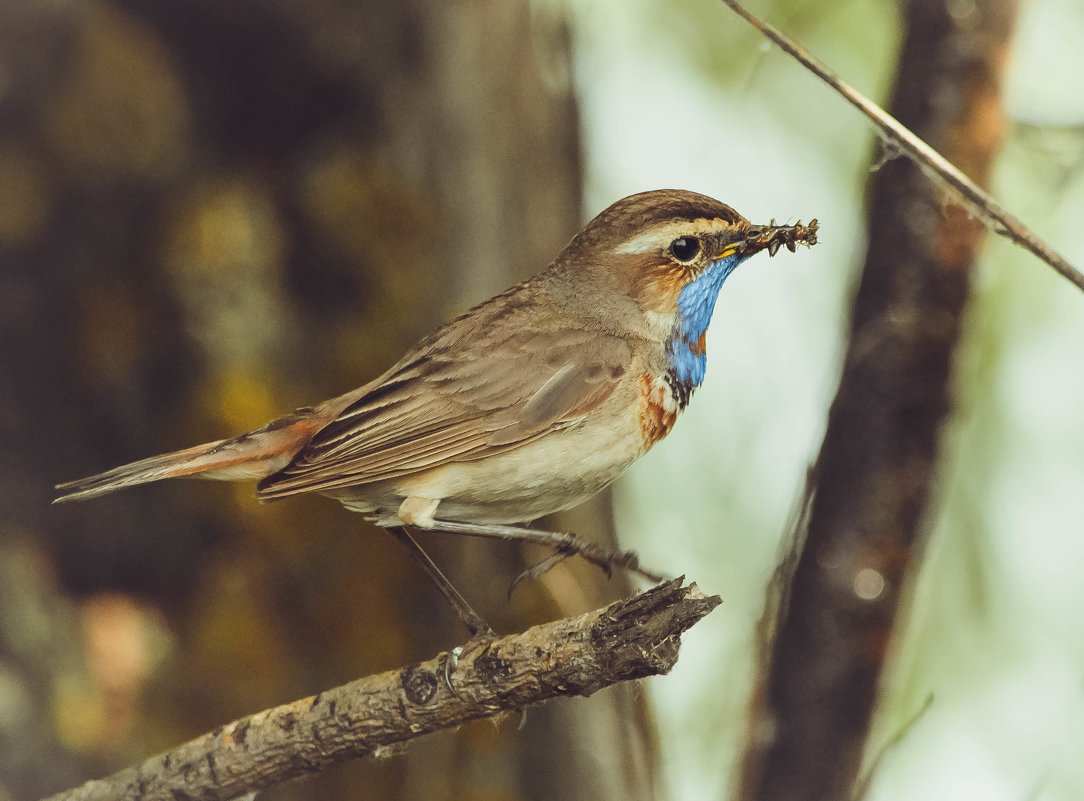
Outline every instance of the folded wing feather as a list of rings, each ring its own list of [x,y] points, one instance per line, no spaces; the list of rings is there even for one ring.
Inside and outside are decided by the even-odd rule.
[[[475,360],[445,357],[438,347],[404,360],[318,432],[285,469],[260,481],[258,497],[269,499],[303,492],[327,490],[386,480],[435,467],[448,462],[483,458],[523,445],[556,428],[574,425],[611,395],[631,356],[630,345],[621,338],[573,329],[547,333],[544,340],[528,331],[498,344]]]

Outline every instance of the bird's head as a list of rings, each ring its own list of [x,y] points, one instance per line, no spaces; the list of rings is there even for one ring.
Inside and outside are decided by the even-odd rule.
[[[635,300],[655,334],[667,342],[668,353],[677,379],[692,388],[701,384],[706,364],[704,338],[722,284],[738,264],[764,249],[773,255],[783,246],[793,252],[798,244],[813,245],[817,240],[817,221],[789,226],[753,225],[731,207],[706,195],[680,190],[659,190],[632,195],[616,202],[593,219],[572,241],[558,262]]]

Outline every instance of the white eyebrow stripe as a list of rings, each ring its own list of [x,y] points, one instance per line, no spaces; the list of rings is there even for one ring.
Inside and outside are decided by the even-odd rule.
[[[684,236],[719,232],[732,226],[724,220],[717,218],[713,220],[702,219],[691,222],[687,220],[676,220],[656,226],[631,238],[617,248],[617,252],[623,254],[643,254],[665,250],[674,239]]]

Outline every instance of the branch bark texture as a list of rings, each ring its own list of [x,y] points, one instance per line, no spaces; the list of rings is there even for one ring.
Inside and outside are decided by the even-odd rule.
[[[431,660],[369,677],[240,719],[133,767],[51,797],[48,801],[101,801],[121,798],[175,801],[222,801],[256,790],[443,729],[522,708],[556,696],[588,695],[615,683],[669,672],[677,660],[680,635],[720,603],[719,597],[707,597],[693,584],[686,587],[679,578],[659,585],[638,596],[580,616],[533,627],[526,632],[468,646],[462,654],[442,653]]]
[[[939,435],[951,408],[951,366],[970,289],[971,267],[984,232],[982,222],[946,200],[911,161],[896,158],[877,170],[871,188],[869,249],[856,299],[843,373],[812,479],[813,494],[802,548],[771,653],[756,729],[770,734],[749,747],[743,776],[742,799],[805,801],[851,798],[866,741],[906,570],[919,561],[919,539],[938,456]],[[897,118],[966,171],[977,183],[985,183],[1003,134],[998,90],[1017,4],[1012,0],[982,0],[964,7],[941,0],[914,0],[904,5],[906,30],[891,108]]]

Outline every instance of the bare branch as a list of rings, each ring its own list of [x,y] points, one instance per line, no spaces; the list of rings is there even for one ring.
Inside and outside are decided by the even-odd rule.
[[[556,696],[588,695],[618,682],[669,672],[677,660],[680,635],[721,602],[679,578],[659,585],[635,597],[583,615],[534,627],[525,632],[470,646],[461,654],[443,653],[426,662],[364,678],[319,694],[248,716],[111,776],[50,797],[49,801],[86,801],[123,798],[222,801],[431,733],[477,719],[519,709]]]
[[[1045,241],[928,144],[876,104],[845,82],[822,62],[772,25],[759,19],[734,0],[721,0],[838,93],[871,120],[891,146],[912,160],[924,174],[938,185],[953,192],[967,208],[996,233],[1025,248],[1050,266],[1084,292],[1084,275],[1070,264]]]

